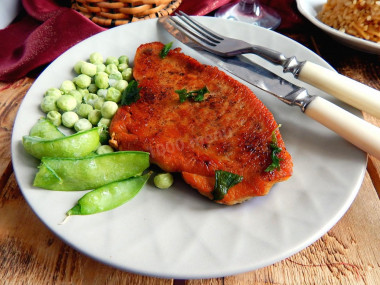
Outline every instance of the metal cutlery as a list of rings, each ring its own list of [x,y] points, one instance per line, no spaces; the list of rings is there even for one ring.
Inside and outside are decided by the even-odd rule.
[[[158,23],[167,30],[170,34],[183,43],[194,49],[207,61],[211,61],[220,68],[242,79],[250,84],[275,96],[282,101],[289,105],[298,106],[306,115],[322,124],[335,132],[359,148],[380,159],[380,129],[319,96],[310,95],[306,89],[298,86],[282,78],[261,66],[252,62],[248,62],[240,56],[228,58],[215,55],[205,51],[194,45],[191,39],[179,29],[172,17],[163,17],[158,19]]]
[[[277,51],[262,46],[254,45],[244,41],[227,37],[219,34],[211,30],[187,15],[180,11],[176,16],[170,18],[184,34],[199,45],[205,50],[223,57],[231,57],[242,54],[252,53],[270,62],[275,65],[279,65],[283,67],[283,72],[288,72],[293,74],[295,78],[312,85],[323,91],[356,108],[366,112],[380,119],[380,91],[375,89],[314,63],[307,61],[298,61],[296,57],[287,57],[283,54]]]

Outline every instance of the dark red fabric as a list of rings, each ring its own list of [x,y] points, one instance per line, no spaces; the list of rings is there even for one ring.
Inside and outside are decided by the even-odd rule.
[[[197,0],[187,0],[189,1],[183,0],[181,5],[179,6],[178,10],[180,10],[184,12],[189,15],[201,16],[206,15],[210,13],[220,7],[232,1],[230,0]]]
[[[43,66],[52,61],[69,48],[81,41],[106,29],[95,24],[80,14],[65,5],[68,2],[64,0],[21,0],[25,11],[16,21],[4,29],[0,30],[0,81],[13,81],[26,75],[38,67]],[[260,0],[264,3],[277,10],[281,15],[283,19],[282,24],[279,28],[290,28],[300,23],[301,19],[294,6],[295,0]],[[211,13],[221,6],[231,1],[228,0],[184,0],[178,9],[190,15],[207,15]]]
[[[279,31],[292,29],[301,27],[303,22],[303,19],[298,10],[296,5],[296,1],[294,0],[260,0],[262,4],[266,5],[276,10],[281,17],[282,19],[281,23],[278,29],[277,30]]]
[[[49,63],[69,48],[82,40],[92,35],[104,30],[104,29],[95,24],[72,9],[58,5],[52,0],[23,0],[22,3],[26,13],[21,19],[10,25],[6,28],[0,31],[0,81],[11,81],[22,77],[34,69],[45,64]]]

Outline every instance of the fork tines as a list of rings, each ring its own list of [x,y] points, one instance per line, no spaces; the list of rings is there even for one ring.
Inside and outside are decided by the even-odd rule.
[[[170,19],[178,25],[189,38],[201,45],[208,45],[214,47],[225,39],[222,36],[214,32],[207,28],[203,25],[188,16],[188,15],[181,11],[174,14],[182,21],[180,21],[173,17]]]

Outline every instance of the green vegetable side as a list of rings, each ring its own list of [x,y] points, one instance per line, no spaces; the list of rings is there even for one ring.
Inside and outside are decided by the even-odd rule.
[[[149,153],[134,151],[120,151],[109,153],[79,158],[61,158],[45,157],[41,159],[39,170],[34,179],[33,186],[49,190],[64,191],[76,191],[93,189],[109,183],[140,175],[145,170],[149,167]]]
[[[154,183],[156,187],[162,189],[166,189],[171,187],[174,181],[173,177],[171,173],[159,173],[161,174],[157,174],[154,178]]]
[[[108,128],[109,122],[105,124],[104,119],[110,120],[116,112],[122,98],[122,92],[127,88],[128,84],[132,79],[132,69],[129,65],[129,58],[124,55],[119,57],[109,56],[104,60],[103,56],[98,52],[94,52],[89,57],[89,61],[80,60],[74,66],[74,70],[77,75],[71,80],[64,80],[59,87],[53,87],[48,89],[45,93],[41,103],[41,110],[46,114],[46,118],[58,127],[62,126],[76,132],[81,132],[96,127],[102,127],[101,140],[101,144],[108,144]]]
[[[114,182],[100,187],[84,195],[73,208],[68,211],[67,214],[68,216],[75,215],[88,215],[102,212],[110,210],[120,206],[135,197],[145,184],[148,180],[151,174],[147,172],[147,174],[140,176],[134,177],[121,181]]]
[[[51,121],[46,118],[40,118],[36,124],[32,127],[29,133],[29,136],[42,138],[47,139],[54,139],[61,138],[65,136]]]
[[[127,56],[114,57],[110,56],[105,61],[100,53],[95,52],[90,55],[88,62],[81,60],[75,64],[74,70],[78,75],[71,80],[65,80],[58,88],[54,87],[48,89],[43,96],[40,108],[47,115],[39,119],[22,141],[25,151],[41,160],[33,185],[40,188],[59,191],[70,191],[93,190],[84,195],[72,209],[68,211],[67,215],[91,214],[110,210],[123,204],[133,198],[146,183],[151,174],[142,174],[150,166],[149,159],[149,153],[136,151],[115,151],[108,143],[109,138],[108,127],[121,102],[125,90],[133,80],[131,67]],[[72,134],[65,135],[68,132]]]
[[[23,145],[26,151],[33,156],[40,159],[43,157],[82,157],[87,155],[94,151],[98,148],[99,142],[99,133],[98,128],[94,128],[87,131],[82,132],[74,134],[69,136],[61,137],[54,139],[47,139],[39,137],[33,136],[23,136]]]

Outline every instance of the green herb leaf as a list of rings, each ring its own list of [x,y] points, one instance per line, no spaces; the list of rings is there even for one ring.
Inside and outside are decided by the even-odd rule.
[[[187,90],[185,89],[178,90],[174,91],[179,95],[180,102],[182,103],[186,101],[186,99],[192,99],[197,102],[203,101],[204,99],[204,95],[207,93],[209,93],[209,91],[206,86],[202,88],[197,90],[187,92]]]
[[[172,46],[173,42],[169,42],[169,43],[165,45],[163,49],[161,50],[160,55],[160,56],[162,59],[166,57]]]
[[[271,154],[271,158],[272,162],[265,170],[265,172],[270,172],[276,170],[280,171],[280,163],[282,160],[282,159],[278,157],[278,152],[279,154],[282,150],[277,144],[277,138],[275,134],[276,128],[272,133],[272,142],[270,143],[270,147],[272,151]]]
[[[180,89],[182,90],[178,90],[174,91],[179,95],[180,102],[183,103],[188,97],[186,89]]]
[[[122,95],[121,101],[121,105],[129,105],[137,101],[140,97],[139,91],[142,89],[138,87],[138,83],[134,80],[133,80],[131,81],[130,81],[127,87],[123,90]]]
[[[214,198],[214,200],[222,200],[224,197],[228,192],[230,188],[239,183],[243,180],[243,176],[241,176],[226,171],[220,170],[216,170],[215,173],[215,179],[216,179],[214,188],[212,193]]]

